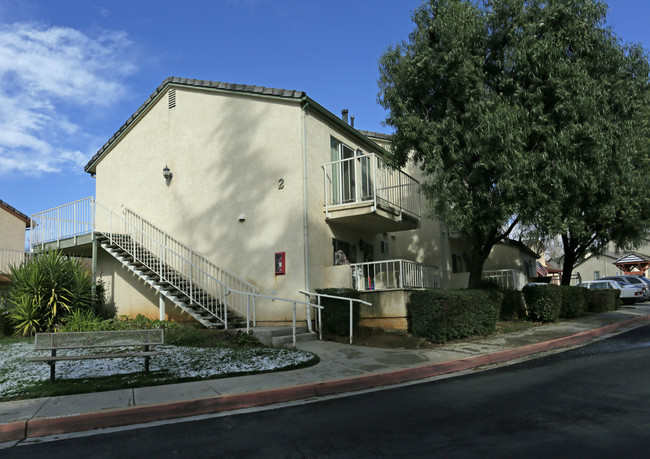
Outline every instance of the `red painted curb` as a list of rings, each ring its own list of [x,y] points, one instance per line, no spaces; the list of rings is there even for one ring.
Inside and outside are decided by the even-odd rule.
[[[16,441],[28,438],[128,425],[229,411],[361,390],[419,380],[512,360],[544,351],[578,344],[639,322],[650,321],[650,316],[642,316],[636,318],[544,342],[532,344],[502,351],[434,364],[382,373],[282,388],[160,404],[110,410],[53,418],[44,418],[0,424],[0,441]]]
[[[23,428],[23,438],[28,438],[91,430],[100,428],[113,427],[201,415],[284,402],[308,398],[316,396],[313,384],[299,386],[206,398],[136,407],[116,409],[63,417],[34,419],[27,422],[26,433]]]
[[[27,421],[18,421],[4,424],[0,424],[0,442],[4,442],[15,441],[21,440],[25,438],[27,425]]]

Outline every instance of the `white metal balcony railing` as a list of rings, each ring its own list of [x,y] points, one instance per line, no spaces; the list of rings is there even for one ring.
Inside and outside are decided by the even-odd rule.
[[[74,238],[78,236],[92,233],[94,230],[94,197],[88,197],[83,199],[34,214],[31,218],[30,241],[30,247],[49,242],[58,241],[68,238]]]
[[[405,212],[419,218],[421,213],[419,187],[419,182],[401,170],[388,166],[383,159],[374,154],[365,154],[324,164],[325,208],[326,213],[340,206],[365,203],[372,205],[376,210],[378,206],[401,213]]]
[[[440,288],[440,279],[437,267],[401,259],[392,260],[350,264],[353,278],[353,287],[360,291],[394,289],[413,288],[427,288],[429,289]]]
[[[31,254],[27,252],[0,248],[0,275],[4,274],[8,274],[10,271],[10,267],[13,266],[17,267],[26,262],[31,258]]]

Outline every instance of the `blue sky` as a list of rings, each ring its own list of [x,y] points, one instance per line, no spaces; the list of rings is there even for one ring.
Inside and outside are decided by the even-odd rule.
[[[358,129],[389,132],[382,124],[386,114],[377,103],[378,58],[390,45],[406,38],[413,26],[409,15],[421,0],[219,0],[204,1],[72,0],[1,0],[0,9],[0,198],[28,215],[94,194],[94,180],[82,170],[85,164],[166,77],[173,76],[301,90],[335,114],[348,107]],[[650,48],[650,0],[610,0],[609,22],[621,39]]]

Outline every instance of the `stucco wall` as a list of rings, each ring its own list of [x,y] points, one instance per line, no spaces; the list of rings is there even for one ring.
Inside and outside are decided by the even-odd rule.
[[[576,267],[573,272],[574,274],[579,273],[582,281],[595,280],[594,272],[598,271],[600,275],[600,278],[615,275],[621,275],[622,271],[613,264],[614,259],[607,256],[592,256]]]
[[[5,249],[21,251],[25,251],[25,235],[26,223],[22,220],[0,206],[0,248]]]
[[[216,262],[255,284],[265,293],[297,296],[297,289],[304,287],[302,229],[302,196],[300,108],[297,102],[269,99],[261,104],[258,98],[185,89],[176,89],[176,108],[169,109],[165,94],[97,166],[97,201],[116,211],[124,204]],[[274,252],[286,252],[287,275],[274,276]],[[272,307],[272,316],[290,320],[291,309]],[[174,175],[168,186],[163,178],[162,171],[166,164]],[[257,313],[258,320],[266,320],[268,316],[261,301]],[[283,188],[279,189],[279,179],[283,179]]]

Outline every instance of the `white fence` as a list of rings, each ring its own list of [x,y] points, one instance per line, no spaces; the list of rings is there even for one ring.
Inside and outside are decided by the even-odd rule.
[[[374,154],[365,154],[324,164],[325,205],[326,211],[331,208],[342,205],[364,203],[391,208],[399,212],[406,212],[419,218],[421,213],[419,187],[419,182],[401,170],[390,167],[381,158]]]
[[[17,267],[29,260],[32,256],[30,254],[24,251],[19,251],[7,249],[0,249],[0,274],[9,274],[11,265]]]
[[[353,280],[353,287],[360,291],[394,289],[413,288],[427,288],[431,289],[440,287],[440,279],[437,267],[402,259],[391,260],[351,264]]]
[[[523,272],[512,269],[506,269],[502,270],[491,270],[483,271],[482,279],[492,281],[504,288],[516,290],[521,290],[527,282],[527,277]]]

